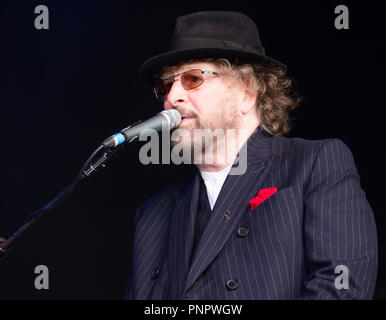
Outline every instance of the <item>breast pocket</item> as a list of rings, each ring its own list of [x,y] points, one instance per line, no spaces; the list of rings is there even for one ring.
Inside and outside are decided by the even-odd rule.
[[[258,206],[248,213],[249,219],[255,230],[259,234],[261,238],[266,239],[273,244],[284,244],[289,242],[294,243],[301,239],[302,231],[303,201],[302,194],[297,186],[290,186],[280,190],[268,198]]]

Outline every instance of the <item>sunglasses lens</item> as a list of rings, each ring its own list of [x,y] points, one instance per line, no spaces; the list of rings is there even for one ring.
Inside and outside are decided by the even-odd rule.
[[[181,76],[181,82],[185,90],[193,89],[199,86],[203,83],[203,76],[201,70],[193,70],[185,72]]]
[[[198,68],[197,70],[193,70],[187,71],[181,74],[180,80],[182,84],[183,88],[187,90],[196,88],[200,86],[204,81],[201,69],[200,71]],[[156,84],[154,91],[157,98],[162,101],[165,97],[170,91],[176,79],[172,78],[163,80]]]
[[[165,93],[165,95],[169,93],[171,89],[172,85],[173,87],[174,80],[170,79],[165,80],[163,81],[163,85]]]
[[[163,80],[156,84],[154,91],[157,98],[158,99],[162,101],[164,98],[169,92],[173,84],[173,80]]]

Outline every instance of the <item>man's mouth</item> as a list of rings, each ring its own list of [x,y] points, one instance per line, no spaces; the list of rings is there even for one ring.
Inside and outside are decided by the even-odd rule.
[[[191,119],[195,118],[191,116],[182,116],[182,121],[186,121],[190,119]]]
[[[193,124],[193,120],[197,117],[193,114],[187,113],[181,113],[181,121],[180,126],[185,126],[192,122]]]

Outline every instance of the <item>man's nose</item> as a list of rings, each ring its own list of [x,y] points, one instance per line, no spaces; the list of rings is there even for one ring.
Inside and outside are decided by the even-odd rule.
[[[174,107],[176,107],[182,104],[187,101],[187,96],[186,91],[183,87],[180,80],[179,79],[175,81],[174,82],[171,88],[164,101],[164,108],[166,109],[170,109]]]

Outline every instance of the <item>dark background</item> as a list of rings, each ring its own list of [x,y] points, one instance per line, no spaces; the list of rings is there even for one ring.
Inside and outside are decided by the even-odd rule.
[[[153,97],[150,86],[139,79],[139,66],[149,57],[165,51],[174,27],[176,16],[203,10],[234,10],[246,13],[257,23],[267,54],[287,64],[289,74],[295,78],[303,102],[299,109],[296,126],[289,136],[312,139],[339,138],[347,144],[353,153],[365,192],[376,217],[379,241],[379,273],[375,299],[386,299],[385,244],[385,152],[385,31],[384,12],[376,1],[233,1],[231,5],[223,1],[188,2],[106,1],[80,1],[15,1],[7,0],[0,3],[0,60],[1,154],[0,235],[7,238],[21,225],[29,214],[42,206],[73,179],[86,159],[102,140],[139,119],[146,119],[162,109]],[[138,159],[139,143],[127,145],[109,166],[97,175],[79,185],[72,196],[42,219],[21,237],[5,259],[0,262],[0,299],[121,299],[125,292],[131,256],[132,216],[136,207],[152,194],[190,173],[191,168],[172,165],[141,165]],[[334,7],[344,3],[350,10],[350,30],[337,30],[334,26]],[[37,30],[34,26],[34,9],[39,3],[49,7],[50,30]],[[34,268],[40,264],[48,266],[50,273],[50,290],[36,290]]]

